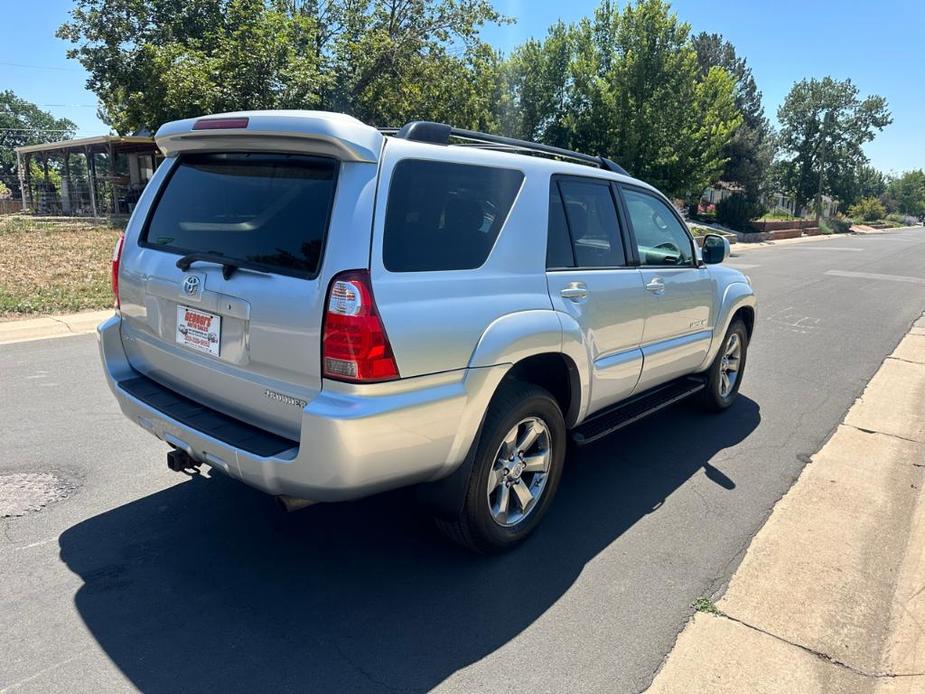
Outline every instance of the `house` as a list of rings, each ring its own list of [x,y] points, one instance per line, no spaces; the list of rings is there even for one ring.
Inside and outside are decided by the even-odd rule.
[[[815,203],[813,199],[797,213],[794,198],[781,193],[765,194],[763,201],[766,207],[772,212],[785,212],[796,217],[809,217],[815,215]],[[704,190],[701,199],[703,205],[716,204],[736,193],[744,193],[744,188],[736,182],[719,181]],[[833,217],[838,209],[838,200],[826,195],[822,195],[822,213],[824,217]]]
[[[736,193],[740,193],[744,192],[744,188],[740,184],[733,182],[719,181],[704,190],[700,200],[705,204],[716,204]]]
[[[815,215],[815,200],[810,200],[797,214],[796,205],[794,198],[780,193],[765,195],[764,201],[766,206],[771,211],[782,211],[798,217],[810,217]],[[833,217],[837,212],[839,203],[838,200],[826,195],[822,195],[822,217]]]

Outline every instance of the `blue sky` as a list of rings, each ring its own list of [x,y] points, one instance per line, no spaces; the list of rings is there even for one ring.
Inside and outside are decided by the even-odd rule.
[[[851,77],[863,94],[878,93],[887,98],[895,121],[866,150],[874,165],[886,171],[925,167],[925,49],[921,36],[925,28],[925,2],[921,0],[838,1],[794,0],[719,2],[715,0],[674,0],[673,9],[697,31],[717,32],[730,39],[752,67],[769,116],[773,117],[792,84],[803,77]],[[55,29],[66,19],[72,0],[0,0],[0,90],[9,89],[59,116],[68,117],[78,125],[81,136],[105,133],[107,128],[96,117],[95,96],[84,88],[86,76],[78,64],[65,58],[66,43],[54,38]],[[495,0],[495,6],[518,21],[513,25],[487,28],[482,35],[492,44],[507,52],[528,37],[542,37],[549,25],[559,19],[571,21],[591,14],[599,0]]]

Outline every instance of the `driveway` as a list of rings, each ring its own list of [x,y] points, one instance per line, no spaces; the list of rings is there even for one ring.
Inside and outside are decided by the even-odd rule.
[[[750,274],[759,296],[759,317],[741,397],[725,415],[707,416],[682,403],[595,445],[571,451],[556,502],[540,530],[521,549],[499,558],[472,557],[444,543],[403,493],[283,515],[262,495],[223,477],[185,476],[166,470],[165,446],[123,419],[103,381],[92,335],[0,346],[0,473],[51,472],[68,498],[24,516],[0,521],[0,691],[256,691],[624,692],[644,690],[690,614],[693,599],[719,594],[755,532],[911,324],[925,308],[925,230],[915,230],[748,250],[729,262]]]

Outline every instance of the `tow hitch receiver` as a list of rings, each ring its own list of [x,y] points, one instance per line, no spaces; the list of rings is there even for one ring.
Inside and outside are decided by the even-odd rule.
[[[169,469],[178,472],[184,472],[190,470],[194,470],[199,467],[199,463],[193,459],[184,451],[177,449],[167,452],[167,462]]]

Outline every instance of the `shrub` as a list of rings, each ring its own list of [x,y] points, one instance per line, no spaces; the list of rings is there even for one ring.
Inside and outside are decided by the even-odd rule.
[[[852,219],[839,215],[834,217],[826,218],[820,220],[820,228],[824,234],[841,233],[846,233],[850,231],[850,227],[854,224]]]
[[[886,220],[901,226],[913,226],[919,222],[915,217],[908,215],[897,213],[891,213],[886,216]]]
[[[861,200],[857,203],[849,208],[849,215],[854,218],[863,221],[875,221],[882,218],[886,215],[886,210],[880,199],[873,197],[868,197]]]
[[[759,221],[792,221],[800,219],[786,210],[777,209],[768,212],[760,217]]]
[[[741,194],[736,193],[724,199],[716,205],[716,215],[717,221],[726,226],[738,230],[745,231],[749,230],[748,222],[760,216],[766,211],[762,204],[750,201]]]
[[[0,181],[0,200],[8,199],[12,197],[12,194],[10,190],[3,181]]]

